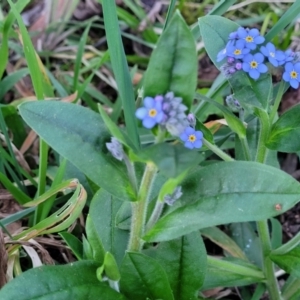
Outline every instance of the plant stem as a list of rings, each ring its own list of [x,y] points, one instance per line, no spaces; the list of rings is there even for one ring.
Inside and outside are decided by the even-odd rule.
[[[278,110],[278,108],[280,104],[284,91],[285,87],[285,82],[283,81],[281,81],[278,91],[278,92],[275,99],[274,104],[271,111],[270,116],[270,124],[273,124],[274,119]]]
[[[270,123],[268,115],[265,111],[260,110],[260,111],[257,112],[257,115],[260,121],[260,125],[261,125],[258,143],[256,156],[255,161],[262,163],[264,163],[266,158],[267,153],[267,149],[265,145],[265,143],[268,137],[270,128]]]
[[[251,161],[251,157],[249,147],[248,142],[246,137],[242,138],[240,138],[240,140],[244,154],[245,158],[247,161]]]
[[[155,206],[150,218],[148,222],[147,221],[146,230],[147,231],[153,227],[154,225],[158,220],[162,212],[164,206],[164,202],[159,199],[158,199]]]
[[[275,274],[274,265],[269,256],[272,250],[271,242],[268,225],[268,220],[257,221],[257,228],[260,241],[261,245],[263,260],[263,266],[264,272],[266,279],[266,285],[269,293],[270,299],[275,300],[282,300],[279,287]],[[265,144],[265,142],[268,136],[269,132],[270,125],[269,120],[267,113],[261,111],[257,113],[261,123],[260,134],[258,144],[258,149],[256,157],[256,161],[260,163],[264,163],[266,159],[267,151]]]
[[[205,139],[203,139],[203,141],[204,145],[218,156],[224,160],[225,161],[234,161],[234,159],[228,155],[218,147],[212,144]]]
[[[138,194],[137,201],[132,203],[132,210],[131,233],[128,248],[129,251],[135,251],[139,252],[142,248],[144,241],[140,238],[143,236],[145,227],[146,215],[148,203],[149,196],[151,192],[151,188],[157,172],[157,168],[152,162],[148,162],[145,169]]]
[[[264,273],[266,278],[266,283],[269,294],[270,299],[273,300],[282,300],[281,295],[278,283],[275,274],[274,264],[273,263],[269,257],[269,255],[272,250],[270,237],[269,235],[268,220],[265,220],[257,222],[257,227],[260,240],[262,249]]]
[[[126,166],[129,179],[130,182],[134,190],[135,194],[136,194],[138,190],[138,186],[136,176],[134,165],[129,159],[127,155],[125,153],[124,156],[124,161]]]

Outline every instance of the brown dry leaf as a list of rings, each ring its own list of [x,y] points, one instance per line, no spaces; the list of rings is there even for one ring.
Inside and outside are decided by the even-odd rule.
[[[8,257],[5,246],[3,233],[1,227],[0,230],[0,290],[7,282],[6,275],[7,269]]]
[[[95,15],[101,14],[102,8],[98,2],[99,1],[93,0],[87,0],[85,1],[80,1],[80,2],[77,7],[73,14],[76,19],[80,20],[84,20]]]

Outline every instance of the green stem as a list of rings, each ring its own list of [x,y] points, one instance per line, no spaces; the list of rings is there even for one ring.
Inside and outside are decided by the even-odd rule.
[[[146,226],[146,231],[147,231],[153,227],[158,220],[162,212],[164,206],[164,202],[158,199],[155,206],[153,211]]]
[[[269,294],[270,299],[275,300],[280,300],[283,298],[281,298],[279,286],[277,280],[275,276],[275,272],[274,265],[269,256],[272,250],[271,242],[269,232],[268,224],[268,220],[265,220],[257,222],[257,227],[260,240],[262,249],[264,273],[266,278],[266,284]]]
[[[134,191],[136,195],[138,191],[138,187],[136,175],[134,165],[129,159],[127,155],[125,153],[124,155],[124,161],[127,169],[129,180],[134,190]]]
[[[283,245],[276,249],[272,251],[272,254],[278,255],[282,255],[287,253],[288,252],[292,250],[300,244],[300,232],[298,232],[292,239]]]
[[[218,156],[224,160],[225,161],[234,161],[234,159],[228,155],[218,147],[212,144],[205,139],[203,139],[203,141],[204,145]]]
[[[258,143],[256,156],[255,161],[262,163],[264,163],[266,159],[267,153],[267,149],[265,145],[265,143],[269,135],[270,125],[268,114],[264,111],[261,110],[257,112],[258,119],[259,117],[261,128],[260,126],[260,131]]]
[[[244,154],[244,156],[247,161],[251,161],[251,156],[248,143],[246,136],[245,138],[240,138],[240,140]]]
[[[37,196],[41,196],[45,191],[46,185],[46,174],[47,170],[48,150],[48,146],[44,140],[40,139],[40,148],[39,167],[38,188],[37,192]],[[43,205],[39,205],[36,209],[34,217],[34,224],[37,224],[40,220],[41,222],[41,217],[43,214],[44,207]]]
[[[274,119],[278,110],[278,108],[280,104],[285,88],[285,82],[283,81],[281,81],[278,91],[278,92],[275,99],[274,104],[271,111],[270,116],[270,124],[273,124]]]
[[[276,278],[275,273],[274,265],[269,256],[272,250],[271,240],[270,237],[268,225],[268,220],[257,221],[257,228],[260,241],[261,245],[263,260],[263,266],[264,272],[266,279],[266,285],[269,293],[270,299],[275,300],[281,300],[280,289]],[[260,134],[258,144],[258,149],[256,157],[256,161],[260,163],[264,163],[266,159],[267,151],[265,146],[265,142],[268,137],[270,125],[268,115],[263,111],[258,111],[257,114],[260,120],[261,126],[260,130]]]
[[[129,251],[135,251],[139,252],[142,248],[144,241],[143,243],[142,237],[144,233],[148,200],[151,192],[151,188],[157,172],[156,166],[152,163],[148,162],[145,169],[138,194],[137,201],[132,203],[132,210],[131,233],[128,248]]]

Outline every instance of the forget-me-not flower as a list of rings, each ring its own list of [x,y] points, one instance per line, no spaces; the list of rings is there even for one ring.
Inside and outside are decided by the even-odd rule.
[[[196,148],[201,148],[202,146],[203,133],[201,131],[197,131],[193,128],[188,126],[180,136],[180,139],[184,142],[184,146],[187,148],[191,149]]]
[[[237,31],[238,36],[241,40],[245,41],[245,47],[250,49],[252,50],[256,49],[256,48],[258,44],[262,44],[264,42],[265,38],[261,36],[258,30],[259,29],[254,28],[249,30],[242,27],[239,27]]]
[[[249,50],[251,49],[245,48],[245,43],[243,40],[239,40],[234,43],[232,43],[226,47],[227,55],[227,56],[232,57],[236,59],[241,59],[247,54],[251,51]]]
[[[219,62],[223,60],[223,59],[227,57],[227,49],[229,45],[233,45],[233,41],[229,41],[226,45],[226,47],[220,51],[217,55],[217,62]]]
[[[261,73],[266,73],[268,70],[267,66],[264,63],[263,65],[264,57],[261,53],[257,53],[253,55],[252,54],[248,54],[244,57],[242,67],[245,72],[249,73],[249,76],[254,79],[258,79]]]
[[[278,50],[283,53],[285,57],[283,60],[279,61],[279,65],[282,65],[288,62],[293,62],[291,61],[295,60],[295,52],[294,52],[290,49],[285,50],[287,51],[283,51],[285,52]]]
[[[262,46],[260,49],[261,52],[267,57],[269,61],[273,66],[278,67],[278,66],[282,60],[283,62],[285,58],[286,57],[283,51],[276,50],[275,46],[271,43],[270,42],[265,45],[267,46]]]
[[[291,86],[296,89],[299,87],[300,77],[300,62],[294,64],[291,62],[289,62],[285,64],[285,71],[283,74],[283,80],[290,83]]]
[[[162,121],[164,117],[164,114],[162,110],[162,102],[158,100],[156,100],[151,97],[145,97],[144,102],[144,107],[138,108],[135,114],[138,119],[142,120],[142,123],[144,127],[150,129],[154,127],[154,126]]]

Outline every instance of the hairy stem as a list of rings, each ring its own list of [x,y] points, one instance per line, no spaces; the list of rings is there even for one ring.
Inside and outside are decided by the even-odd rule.
[[[203,143],[204,145],[218,156],[224,160],[225,161],[234,161],[234,159],[228,155],[218,147],[212,144],[205,139],[203,139]]]
[[[144,233],[145,227],[146,215],[149,197],[151,192],[151,188],[157,172],[156,166],[152,163],[148,162],[145,169],[138,194],[137,201],[132,203],[132,210],[131,233],[128,248],[129,251],[135,251],[139,252],[142,248],[144,241],[143,243],[142,237]]]

